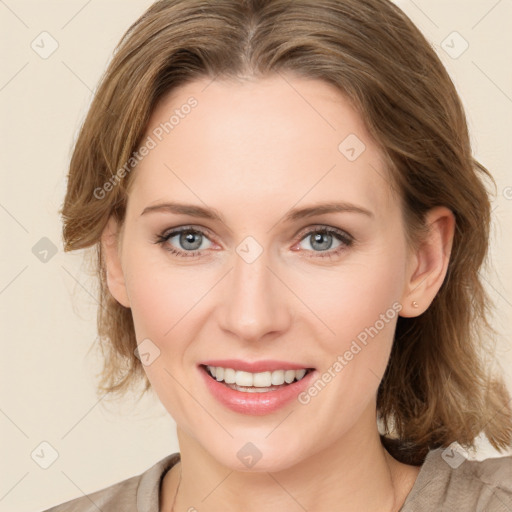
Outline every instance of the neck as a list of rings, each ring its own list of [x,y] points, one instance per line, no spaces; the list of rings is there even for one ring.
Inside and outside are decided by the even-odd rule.
[[[181,460],[165,477],[162,487],[161,512],[183,512],[191,510],[232,512],[242,510],[249,512],[293,510],[354,512],[364,510],[368,512],[394,512],[399,510],[411,488],[420,469],[402,464],[391,457],[383,447],[375,424],[375,429],[354,429],[342,437],[333,445],[306,458],[299,458],[286,469],[274,472],[268,471],[238,471],[221,465],[193,439],[178,428]]]

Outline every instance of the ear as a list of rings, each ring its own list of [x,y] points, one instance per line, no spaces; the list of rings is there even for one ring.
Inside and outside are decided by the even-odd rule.
[[[406,283],[401,302],[403,306],[399,316],[408,317],[417,317],[426,311],[434,299],[442,285],[446,276],[452,248],[455,228],[455,217],[452,211],[445,207],[437,207],[430,210],[425,218],[428,231],[427,235],[417,248],[410,255],[409,266],[407,272]]]
[[[128,308],[130,307],[130,303],[127,292],[124,275],[121,263],[120,253],[121,243],[121,232],[119,229],[118,223],[112,215],[102,233],[101,240],[101,244],[106,270],[106,277],[108,289],[114,298],[122,305]]]

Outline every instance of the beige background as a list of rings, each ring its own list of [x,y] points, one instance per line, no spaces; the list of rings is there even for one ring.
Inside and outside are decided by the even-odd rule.
[[[2,339],[0,421],[2,445],[0,483],[0,511],[35,512],[104,487],[141,472],[169,453],[178,451],[174,422],[155,397],[136,404],[128,398],[123,404],[105,407],[106,399],[98,401],[94,393],[95,375],[100,366],[94,351],[86,354],[95,337],[95,285],[82,264],[82,254],[63,254],[58,213],[64,194],[66,169],[73,140],[89,104],[94,88],[124,30],[151,4],[150,0],[87,0],[47,1],[1,0],[0,5],[0,31],[4,52],[0,74],[2,182],[0,197],[0,222],[3,240],[2,263],[0,271],[0,309],[3,328]],[[454,80],[467,109],[475,154],[495,175],[499,190],[494,202],[494,221],[491,271],[484,276],[497,304],[495,324],[500,333],[499,357],[512,390],[511,316],[512,312],[512,159],[510,150],[512,143],[512,29],[512,2],[508,0],[405,0],[397,2],[433,43]],[[47,469],[42,469],[30,456],[45,440],[58,452],[58,459]],[[31,250],[45,236],[59,249],[45,264]],[[38,36],[45,30],[59,43],[56,51],[44,60],[30,47],[45,38],[45,50],[51,49],[49,36]],[[455,59],[442,48],[446,47],[454,56],[463,50],[464,41],[451,33],[457,30],[470,47]],[[495,455],[484,442],[476,457]]]

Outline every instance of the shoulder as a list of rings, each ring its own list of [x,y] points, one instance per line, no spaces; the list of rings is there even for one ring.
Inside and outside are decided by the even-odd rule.
[[[100,510],[103,512],[110,512],[116,510],[123,510],[127,512],[137,512],[136,501],[137,488],[141,477],[140,475],[122,481],[110,486],[97,491],[71,500],[51,508],[43,512],[96,512]]]
[[[180,453],[174,453],[159,461],[141,474],[134,476],[97,491],[76,498],[48,509],[42,512],[99,512],[117,512],[121,510],[125,512],[158,511],[160,483],[163,476],[171,467],[179,461]]]
[[[401,510],[403,512],[419,512],[435,510],[448,511],[505,512],[512,510],[512,456],[485,459],[484,461],[468,460],[460,453],[449,448],[440,448],[429,452],[414,485]]]

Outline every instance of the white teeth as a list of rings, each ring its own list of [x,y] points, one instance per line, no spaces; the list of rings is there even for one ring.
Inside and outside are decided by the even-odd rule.
[[[252,386],[253,384],[253,375],[250,373],[243,371],[236,371],[235,382],[238,386]]]
[[[225,368],[224,371],[223,381],[228,384],[235,384],[236,382],[236,373],[234,369],[229,368]]]
[[[252,373],[243,371],[237,371],[231,368],[207,366],[208,373],[218,381],[222,381],[228,384],[233,384],[237,386],[249,387],[266,388],[273,386],[283,385],[285,383],[290,384],[296,380],[299,381],[304,377],[307,371],[306,369],[292,370],[282,370],[268,371],[256,373]]]
[[[272,375],[270,371],[266,371],[268,372],[262,372],[253,374],[252,379],[252,386],[257,387],[270,387],[272,384]]]
[[[284,384],[285,381],[284,374],[286,372],[279,370],[275,371],[273,371],[271,377],[271,381],[272,385],[280,385]]]
[[[301,370],[296,370],[296,376],[297,380],[301,380],[305,375],[306,374],[306,370],[304,369],[299,369]]]
[[[295,377],[295,370],[286,370],[284,373],[284,378],[286,383],[292,383]]]

